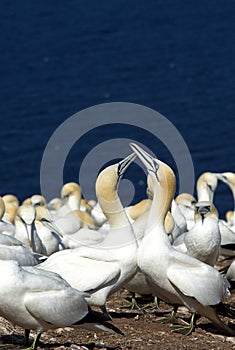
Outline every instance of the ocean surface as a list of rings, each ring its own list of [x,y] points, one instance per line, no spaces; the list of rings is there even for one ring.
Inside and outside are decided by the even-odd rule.
[[[231,0],[216,2],[209,0],[195,2],[191,1],[156,0],[142,1],[60,1],[50,0],[46,2],[27,0],[23,2],[2,1],[0,5],[1,16],[0,57],[0,151],[1,157],[0,180],[0,194],[15,193],[21,200],[40,191],[40,168],[45,149],[53,133],[72,115],[89,107],[109,102],[128,102],[145,106],[161,113],[174,125],[183,138],[192,156],[196,178],[205,171],[219,172],[235,170],[234,126],[235,122],[235,2]],[[64,181],[78,181],[80,168],[87,154],[102,142],[119,138],[131,139],[146,145],[162,160],[174,167],[174,160],[168,149],[158,139],[141,128],[129,127],[115,119],[115,125],[101,125],[96,128],[91,127],[82,137],[79,129],[77,141],[67,156],[62,176]],[[136,164],[132,166],[126,176],[134,185],[134,202],[144,197],[145,190],[144,175]],[[215,196],[215,202],[222,216],[226,210],[233,208],[231,191],[223,184],[219,184]],[[87,163],[87,179],[94,171],[94,167],[98,166],[101,153],[97,151],[92,158],[92,164]],[[57,147],[61,154],[64,143],[71,137],[68,130]],[[156,126],[154,121],[149,127],[155,130]],[[49,172],[48,176],[53,184],[54,179]],[[106,153],[102,150],[102,160]]]

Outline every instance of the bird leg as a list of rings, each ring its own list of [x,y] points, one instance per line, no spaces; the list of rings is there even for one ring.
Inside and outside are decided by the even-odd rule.
[[[121,306],[122,310],[123,308],[128,309],[134,310],[136,309],[142,312],[144,311],[141,309],[145,309],[143,308],[141,308],[138,304],[135,297],[135,293],[134,292],[130,292],[131,294],[131,304],[129,305],[125,305]]]
[[[34,339],[33,343],[31,347],[24,349],[27,350],[36,350],[38,345],[38,344],[41,334],[40,332],[37,332],[34,338]]]
[[[148,305],[142,308],[144,310],[154,310],[159,309],[160,301],[160,299],[156,296],[154,296],[154,302],[150,305]]]
[[[192,313],[192,315],[190,319],[190,323],[184,326],[182,325],[172,325],[173,332],[178,333],[180,333],[186,335],[190,335],[193,331],[194,330],[197,319],[200,318],[200,315],[196,315],[196,313]]]
[[[169,313],[169,315],[165,317],[161,317],[154,321],[155,322],[168,323],[172,323],[174,321],[175,317],[178,307],[178,305],[176,305],[172,308],[174,309]]]
[[[107,310],[106,305],[102,305],[101,307],[100,305],[100,308],[105,316],[109,319],[106,320],[110,319],[108,320],[112,320],[112,318],[108,311]]]
[[[23,344],[26,346],[28,345],[29,340],[30,330],[29,329],[25,329],[24,338]]]

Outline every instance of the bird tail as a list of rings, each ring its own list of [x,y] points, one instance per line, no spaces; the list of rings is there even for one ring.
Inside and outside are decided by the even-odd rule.
[[[221,302],[217,305],[216,306],[216,310],[218,314],[224,316],[228,316],[232,318],[235,318],[235,310],[228,305]]]
[[[114,332],[118,334],[124,335],[122,331],[118,328],[108,321],[110,318],[104,314],[93,310],[89,307],[87,315],[82,319],[74,324],[72,325],[75,326],[80,327],[92,330],[97,330],[110,332]]]
[[[204,316],[204,315],[210,320],[224,333],[228,335],[235,335],[235,330],[231,328],[220,319],[218,315],[220,312],[221,314],[223,310],[224,315],[228,316],[228,312],[223,303],[217,304],[219,305],[208,307],[206,308],[207,312],[207,313],[202,315]],[[221,304],[223,305],[220,305]]]
[[[121,335],[124,336],[124,333],[117,327],[112,324],[113,323],[107,322],[105,322],[101,324],[96,323],[92,324],[92,329],[101,330],[99,331],[104,331],[108,332],[113,333],[113,332]]]

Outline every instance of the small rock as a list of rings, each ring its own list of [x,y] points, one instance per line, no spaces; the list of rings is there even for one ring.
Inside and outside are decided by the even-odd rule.
[[[136,342],[140,342],[144,341],[140,338],[134,338],[136,339],[132,339],[132,341]]]
[[[225,337],[221,335],[212,335],[214,338],[222,340],[224,343],[225,341]]]
[[[83,349],[79,346],[75,344],[71,344],[70,348],[76,350],[80,350]]]
[[[235,344],[235,338],[233,337],[226,337],[225,341],[226,339],[226,342],[231,342],[229,343]]]

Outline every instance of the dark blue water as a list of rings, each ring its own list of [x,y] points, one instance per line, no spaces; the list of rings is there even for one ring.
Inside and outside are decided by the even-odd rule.
[[[0,5],[1,14],[0,29],[0,114],[1,118],[0,139],[1,168],[0,177],[0,193],[16,193],[21,199],[40,191],[40,165],[44,149],[52,134],[60,124],[73,114],[85,108],[102,103],[120,101],[142,104],[160,112],[175,125],[184,138],[191,152],[195,168],[196,177],[204,171],[235,171],[234,131],[235,121],[235,25],[234,17],[235,3],[231,0],[216,3],[211,0],[194,2],[190,1],[157,0],[141,1],[90,1],[86,3],[73,0],[69,2],[50,0],[46,2],[34,1],[15,2],[11,1],[2,1]],[[64,175],[65,180],[77,180],[79,160],[79,146],[71,151],[66,164]],[[216,202],[222,212],[232,207],[232,197],[225,185],[219,185],[216,195]],[[96,133],[97,143],[107,137],[107,128]],[[159,149],[158,157],[168,163],[168,153]],[[91,142],[91,137],[83,141],[82,148],[83,154]],[[121,125],[115,131],[117,137],[126,134]],[[139,140],[137,131],[131,138]],[[148,140],[146,134],[140,141]]]

